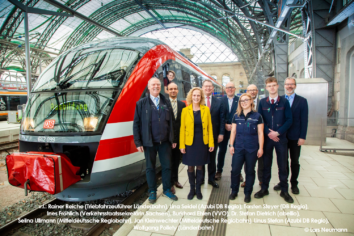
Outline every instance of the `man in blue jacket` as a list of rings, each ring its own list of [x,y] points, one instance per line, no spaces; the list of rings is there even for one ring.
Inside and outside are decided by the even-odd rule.
[[[230,137],[230,132],[232,127],[232,123],[233,117],[236,112],[238,104],[238,99],[239,99],[235,94],[236,89],[234,83],[230,82],[226,84],[226,92],[227,96],[222,97],[221,102],[224,117],[225,131],[223,139],[219,144],[218,162],[217,165],[217,172],[215,176],[216,179],[220,179],[222,175],[224,164],[225,157],[227,149],[227,145],[229,141]],[[239,181],[243,182],[243,179],[241,174],[240,176],[241,180]]]
[[[152,204],[156,202],[156,195],[157,189],[155,168],[157,155],[158,154],[162,169],[163,195],[175,201],[179,199],[171,192],[171,147],[176,149],[177,141],[173,133],[173,128],[172,118],[173,114],[170,102],[160,93],[161,89],[161,83],[159,79],[154,77],[149,80],[148,85],[149,94],[144,98],[140,99],[136,104],[133,126],[133,130],[134,142],[139,152],[144,152],[146,163],[146,174],[149,191],[149,202]]]
[[[290,179],[292,194],[299,194],[298,182],[297,179],[299,175],[300,167],[299,161],[301,146],[305,143],[307,131],[308,123],[308,104],[305,98],[295,94],[296,84],[296,80],[290,77],[285,80],[284,86],[286,94],[284,97],[289,101],[292,112],[293,120],[293,124],[289,129],[287,133],[288,143],[288,149],[290,153],[291,165],[291,179]],[[274,187],[274,190],[280,190],[281,188],[279,184]],[[289,175],[289,157],[288,159],[287,170]]]
[[[260,102],[258,111],[262,116],[264,120],[264,129],[265,135],[263,159],[264,165],[262,187],[260,191],[255,194],[254,198],[262,198],[264,196],[269,194],[268,189],[271,176],[271,172],[274,147],[276,152],[281,190],[280,196],[283,197],[286,202],[291,203],[295,202],[289,194],[288,189],[287,155],[287,139],[286,134],[292,123],[292,112],[288,100],[278,95],[278,90],[279,86],[276,78],[270,77],[265,80],[266,88],[269,93],[269,97],[263,98]]]

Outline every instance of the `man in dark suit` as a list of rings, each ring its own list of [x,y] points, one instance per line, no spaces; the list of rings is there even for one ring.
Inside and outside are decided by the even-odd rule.
[[[253,100],[255,107],[256,111],[258,111],[259,103],[260,100],[258,96],[258,89],[256,85],[252,84],[250,84],[247,88],[247,93],[249,93],[253,99]]]
[[[181,161],[181,153],[179,149],[179,140],[180,129],[181,117],[182,109],[186,106],[184,102],[177,100],[178,91],[178,87],[176,83],[172,82],[170,82],[167,87],[167,88],[169,95],[169,100],[170,100],[173,113],[172,119],[174,131],[175,140],[178,140],[177,142],[177,146],[176,147],[172,149],[171,164],[171,190],[175,195],[175,191],[174,186],[178,188],[183,188],[183,187],[178,181],[178,171],[179,165]]]
[[[289,101],[292,112],[293,121],[292,125],[287,132],[288,144],[288,151],[290,152],[291,166],[291,179],[290,179],[292,194],[299,194],[298,183],[297,179],[299,174],[300,169],[299,160],[300,155],[301,147],[305,142],[307,132],[308,122],[308,104],[305,98],[295,94],[296,84],[296,80],[290,77],[285,79],[284,86],[286,94],[284,97]],[[287,170],[289,175],[289,156],[287,162]],[[275,190],[281,189],[279,184],[274,187]]]
[[[236,89],[234,83],[230,82],[226,84],[226,92],[227,96],[224,96],[221,100],[224,118],[225,134],[222,142],[220,142],[219,147],[217,170],[217,172],[215,178],[220,179],[222,175],[225,157],[230,136],[230,132],[232,127],[232,121],[233,117],[236,112],[238,104],[238,99],[239,99],[235,94]],[[240,177],[240,181],[243,182],[243,178],[241,174]]]
[[[157,197],[156,170],[155,172],[157,154],[158,154],[162,169],[163,195],[175,201],[179,199],[171,192],[171,147],[176,148],[177,140],[174,140],[172,118],[172,112],[169,101],[160,93],[161,89],[161,83],[159,79],[154,77],[149,80],[148,85],[149,94],[144,98],[140,99],[136,104],[133,126],[133,130],[134,142],[138,151],[140,152],[144,152],[146,163],[146,174],[149,191],[149,203],[155,203]]]
[[[252,84],[250,84],[247,88],[247,93],[250,94],[253,100],[253,102],[255,106],[255,110],[258,111],[259,101],[260,101],[258,95],[258,89],[256,85]],[[261,158],[257,158],[258,163],[257,174],[259,182],[259,186],[260,185],[262,184],[263,172],[263,157],[259,157]],[[241,183],[241,187],[245,187],[246,186],[246,182]]]
[[[205,96],[205,104],[209,107],[211,115],[211,119],[213,128],[214,146],[214,150],[210,154],[210,161],[208,165],[208,184],[209,184],[216,188],[219,188],[219,185],[215,182],[216,166],[216,156],[218,145],[224,138],[224,129],[225,131],[224,124],[223,111],[221,105],[221,101],[213,95],[214,89],[213,83],[209,80],[204,80],[202,86],[203,91]]]

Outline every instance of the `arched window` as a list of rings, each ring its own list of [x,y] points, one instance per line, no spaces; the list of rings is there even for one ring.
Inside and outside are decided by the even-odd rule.
[[[229,81],[230,83],[230,76],[226,74],[224,75],[223,75],[222,79],[222,83],[225,88],[226,86],[226,85]]]
[[[211,77],[215,79],[216,80],[217,80],[217,76],[215,75],[211,75]]]

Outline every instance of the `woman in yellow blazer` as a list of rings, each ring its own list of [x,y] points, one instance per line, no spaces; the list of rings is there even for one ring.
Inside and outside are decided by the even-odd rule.
[[[187,96],[187,107],[183,108],[181,116],[180,139],[180,149],[183,155],[183,164],[188,165],[188,174],[190,185],[190,192],[187,199],[192,200],[196,194],[198,199],[202,199],[201,186],[203,179],[203,173],[202,166],[209,163],[209,152],[214,151],[214,142],[210,111],[208,107],[204,105],[205,98],[202,89],[195,87],[190,90]],[[197,166],[196,175],[194,171]]]

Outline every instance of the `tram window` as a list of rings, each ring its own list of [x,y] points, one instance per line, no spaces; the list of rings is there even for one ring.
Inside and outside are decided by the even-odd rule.
[[[184,88],[184,96],[187,97],[187,95],[191,88],[192,88],[190,82],[190,77],[189,73],[184,71],[184,67],[182,70],[182,76]]]
[[[22,105],[27,103],[27,96],[20,96],[20,104],[18,105]]]
[[[8,96],[8,105],[9,103],[8,109],[11,110],[17,110],[17,105],[21,104],[20,103],[20,97],[18,96]]]

